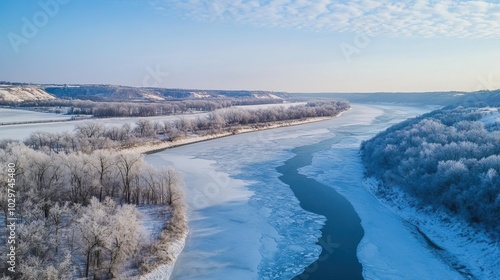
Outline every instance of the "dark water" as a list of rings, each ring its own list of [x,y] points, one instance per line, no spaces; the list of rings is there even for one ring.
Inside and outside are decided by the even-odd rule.
[[[318,259],[306,268],[302,274],[296,276],[294,280],[311,279],[346,279],[351,280],[362,279],[362,267],[356,256],[357,247],[364,234],[359,217],[350,203],[332,188],[324,185],[312,179],[298,173],[299,168],[310,165],[314,153],[324,150],[330,149],[331,145],[348,135],[337,134],[336,137],[317,144],[299,147],[292,150],[296,155],[276,169],[281,173],[280,180],[290,187],[300,202],[300,206],[308,211],[325,216],[327,220],[321,231],[323,236],[316,243],[322,247],[322,251]]]

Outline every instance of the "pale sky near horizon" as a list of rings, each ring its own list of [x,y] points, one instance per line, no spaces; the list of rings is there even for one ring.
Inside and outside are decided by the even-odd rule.
[[[500,89],[500,0],[459,1],[455,0],[436,1],[418,0],[405,1],[383,0],[366,0],[348,1],[318,0],[314,1],[294,0],[259,1],[255,0],[149,0],[50,0],[28,1],[6,0],[0,2],[0,81],[43,83],[80,83],[200,89],[238,89],[298,92],[368,92],[391,91],[399,92]]]

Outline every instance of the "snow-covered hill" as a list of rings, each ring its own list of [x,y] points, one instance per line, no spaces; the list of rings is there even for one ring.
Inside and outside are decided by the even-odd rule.
[[[39,100],[44,100],[55,99],[55,97],[49,94],[41,88],[35,85],[0,85],[0,100],[16,102],[24,101]]]

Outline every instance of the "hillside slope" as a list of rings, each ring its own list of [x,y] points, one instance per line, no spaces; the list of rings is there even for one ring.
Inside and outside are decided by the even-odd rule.
[[[48,93],[43,89],[38,86],[34,85],[4,85],[0,84],[0,101],[18,102],[27,101],[42,100],[46,100],[55,99],[55,97]]]
[[[225,99],[229,98],[246,99],[262,99],[279,101],[289,96],[285,93],[277,93],[265,91],[224,90],[201,90],[183,89],[149,88],[108,85],[73,85],[69,86],[59,85],[47,85],[43,88],[48,92],[59,98],[81,99],[99,101],[116,101],[120,100],[137,101],[152,101],[169,100],[192,99]]]

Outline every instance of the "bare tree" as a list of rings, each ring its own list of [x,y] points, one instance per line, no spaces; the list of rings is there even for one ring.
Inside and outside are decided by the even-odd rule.
[[[85,122],[81,124],[77,125],[76,124],[75,130],[78,135],[85,138],[97,138],[103,136],[105,129],[104,125],[100,122],[96,121],[93,121],[89,122]]]
[[[173,201],[179,198],[180,195],[178,190],[180,189],[182,182],[182,178],[179,172],[169,167],[165,167],[159,174],[160,178],[158,188],[159,186],[158,192],[160,199],[160,204],[165,204],[172,205]]]
[[[140,168],[143,162],[143,156],[141,155],[129,153],[119,153],[115,158],[115,163],[119,173],[121,180],[123,192],[123,197],[126,203],[130,203],[132,193],[133,183],[136,182],[139,175]]]
[[[69,197],[71,202],[75,203],[86,204],[92,195],[94,194],[98,184],[98,179],[95,175],[95,171],[92,157],[84,154],[70,154],[66,159],[67,173],[70,178],[69,183]]]
[[[98,175],[99,184],[98,185],[98,197],[100,202],[102,202],[105,194],[111,195],[115,192],[111,190],[114,188],[114,183],[111,178],[111,174],[113,173],[114,164],[112,155],[109,151],[102,151],[97,151],[92,154],[93,159],[94,159],[91,163],[96,171]]]
[[[152,122],[150,121],[145,119],[141,119],[136,122],[136,124],[135,131],[138,137],[145,138],[154,137],[155,135],[155,130]]]

